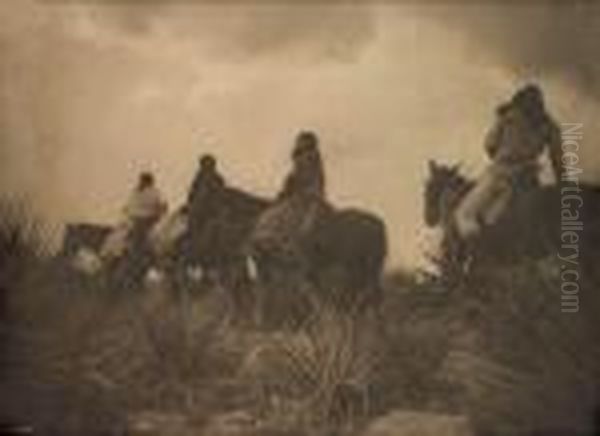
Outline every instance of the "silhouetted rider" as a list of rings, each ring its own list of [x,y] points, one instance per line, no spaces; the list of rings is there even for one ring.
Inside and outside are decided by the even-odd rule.
[[[487,135],[484,144],[485,150],[491,162],[475,186],[458,206],[456,212],[456,221],[459,232],[466,238],[476,235],[484,227],[495,223],[506,210],[517,190],[523,188],[523,181],[529,177],[530,184],[537,184],[539,169],[539,158],[547,149],[556,179],[560,179],[562,154],[560,129],[546,110],[541,89],[536,85],[527,85],[516,92],[511,100],[498,108],[495,123]]]
[[[260,216],[252,236],[252,240],[255,247],[259,247],[263,251],[268,251],[283,259],[298,259],[299,244],[331,208],[326,202],[325,189],[325,178],[318,137],[313,131],[302,131],[297,135],[291,155],[292,167],[277,197],[277,201]]]
[[[188,194],[187,203],[190,220],[197,224],[204,220],[208,215],[212,211],[217,207],[225,187],[225,183],[224,179],[217,169],[217,162],[215,157],[210,154],[206,154],[200,157],[198,170],[193,181]]]

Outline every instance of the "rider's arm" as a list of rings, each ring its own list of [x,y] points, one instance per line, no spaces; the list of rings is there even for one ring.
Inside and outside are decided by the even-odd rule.
[[[134,218],[138,208],[138,201],[137,192],[133,192],[129,197],[126,202],[122,208],[122,215],[124,219],[128,221]]]
[[[193,203],[194,199],[196,196],[201,184],[201,175],[197,174],[194,179],[190,187],[187,198],[187,204],[189,205]]]
[[[498,120],[491,129],[487,132],[484,142],[484,147],[487,154],[491,159],[495,158],[498,151],[502,142],[502,123]]]

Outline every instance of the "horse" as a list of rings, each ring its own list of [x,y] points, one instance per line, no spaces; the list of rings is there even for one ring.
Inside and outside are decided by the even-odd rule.
[[[153,263],[155,257],[149,244],[132,244],[126,244],[122,233],[126,231],[125,227],[120,227],[89,223],[69,223],[65,227],[62,247],[57,256],[62,273],[68,274],[66,281],[76,280],[75,284],[81,282],[75,278],[99,277],[111,287],[122,288],[132,288],[139,285],[145,278]],[[118,238],[114,238],[117,232],[119,233]],[[108,251],[107,245],[112,245]]]
[[[531,183],[531,175],[524,175],[524,179],[515,179],[515,188],[516,194],[496,223],[483,227],[477,236],[468,240],[462,236],[457,227],[455,213],[457,207],[475,185],[475,181],[468,179],[460,173],[459,165],[450,166],[429,161],[429,177],[425,184],[424,218],[425,224],[430,227],[441,226],[443,233],[439,260],[442,276],[452,280],[478,268],[500,265],[510,265],[525,257],[535,260],[539,260],[556,254],[561,244],[561,209],[566,208],[560,185],[537,185]],[[588,253],[600,246],[600,235],[598,231],[600,190],[596,187],[581,182],[579,188],[583,207],[581,219],[586,221],[586,249]]]
[[[154,241],[162,239],[160,244],[153,244],[157,253],[157,261],[166,272],[166,276],[174,279],[185,278],[176,282],[175,288],[181,289],[187,287],[188,283],[185,272],[192,269],[200,272],[201,281],[208,285],[216,285],[223,288],[230,299],[233,312],[240,314],[247,313],[251,303],[250,296],[251,274],[248,267],[245,252],[245,244],[258,216],[271,205],[270,200],[251,194],[234,187],[225,187],[216,201],[211,201],[211,208],[197,208],[203,212],[202,220],[190,215],[188,207],[182,210],[182,222],[173,221],[173,225],[157,226],[157,230],[153,236]]]
[[[247,311],[252,296],[248,288],[254,281],[260,288],[269,287],[269,272],[283,273],[283,286],[289,285],[295,275],[321,288],[336,287],[344,290],[346,298],[352,301],[360,300],[366,305],[376,305],[382,294],[379,282],[387,252],[387,243],[385,225],[381,219],[371,213],[355,209],[336,210],[324,220],[318,220],[314,227],[302,241],[299,254],[302,261],[288,268],[279,252],[257,250],[252,237],[259,219],[275,204],[272,200],[254,195],[233,187],[226,187],[217,201],[212,201],[210,210],[206,210],[203,220],[188,218],[189,228],[178,236],[178,241],[172,241],[177,248],[171,258],[179,268],[197,265],[211,278],[215,278],[231,294],[234,310]],[[350,296],[351,291],[368,291],[361,295]],[[275,299],[274,294],[262,295],[267,299]],[[199,223],[200,228],[193,228],[194,223]],[[335,274],[335,284],[330,283]]]
[[[57,264],[61,273],[67,274],[66,282],[76,279],[74,273],[81,278],[88,276],[95,276],[105,268],[104,262],[100,255],[100,253],[105,242],[115,229],[111,226],[91,223],[69,223],[65,225],[63,240],[61,248],[56,257]]]
[[[258,280],[262,283],[263,297],[259,309],[263,318],[272,312],[281,310],[281,306],[272,301],[282,299],[286,310],[293,306],[297,307],[302,306],[297,298],[302,295],[308,296],[309,305],[316,302],[332,302],[334,307],[345,311],[354,310],[361,313],[368,308],[377,308],[383,296],[380,281],[387,252],[387,240],[385,224],[382,219],[367,211],[352,208],[344,209],[331,209],[317,219],[309,231],[290,244],[293,249],[289,250],[251,238],[249,242],[249,255],[256,267]],[[295,303],[282,294],[289,294],[291,289]],[[275,307],[270,312],[266,307]]]
[[[198,266],[205,276],[216,279],[231,295],[234,308],[247,308],[249,295],[248,285],[254,280],[264,282],[261,272],[281,266],[276,253],[257,253],[252,246],[251,237],[259,217],[274,204],[271,200],[262,198],[233,187],[226,187],[215,205],[201,222],[201,228],[192,228],[195,221],[183,207],[157,224],[149,236],[153,257],[152,261],[167,272],[167,277],[182,277],[181,272],[193,266]],[[302,267],[297,269],[302,278],[322,289],[336,287],[349,300],[361,305],[376,305],[381,297],[380,279],[387,252],[386,228],[383,220],[369,212],[356,209],[335,210],[324,220],[318,221],[301,243],[300,252]],[[89,253],[99,253],[113,229],[107,226],[73,225],[67,227],[64,252],[76,257],[78,250],[88,254],[91,260],[102,261]]]
[[[439,253],[434,253],[437,257],[433,260],[440,265],[442,277],[454,277],[461,273],[468,256],[465,245],[459,234],[454,215],[454,211],[466,194],[473,188],[475,183],[460,174],[458,165],[451,166],[439,165],[434,161],[429,161],[429,177],[426,181],[424,195],[424,222],[429,227],[441,226],[443,234]]]
[[[367,308],[378,308],[383,298],[383,291],[381,285],[381,278],[388,251],[386,223],[374,213],[354,208],[335,210],[330,216],[319,222],[302,243],[302,249],[306,256],[308,273],[319,289],[337,287],[342,291],[341,305],[361,311]],[[330,272],[338,270],[339,274],[332,283],[329,279]]]
[[[207,216],[203,220],[189,219],[190,226],[187,231],[182,237],[187,241],[183,250],[184,258],[186,263],[195,263],[207,270],[214,270],[217,274],[222,273],[230,269],[232,263],[237,264],[243,256],[245,243],[258,218],[271,204],[270,200],[248,193],[238,188],[226,187],[211,209],[205,212]],[[197,224],[201,228],[191,228]]]
[[[85,249],[96,251],[100,250],[104,242],[113,229],[111,226],[88,223],[70,223],[65,226],[62,248],[60,252],[61,256],[69,258],[76,255],[80,250]]]
[[[259,214],[268,207],[270,201],[231,187],[226,187],[216,208],[211,209],[201,229],[191,229],[189,224],[195,222],[189,215],[189,209],[184,205],[163,216],[150,230],[142,243],[132,244],[127,242],[127,226],[114,226],[89,223],[70,223],[65,226],[63,241],[57,260],[66,282],[88,283],[90,278],[99,283],[108,283],[110,287],[131,289],[140,285],[154,271],[176,290],[187,289],[197,281],[192,278],[190,272],[199,272],[199,278],[213,278],[219,280],[223,287],[234,294],[234,301],[240,293],[241,284],[248,282],[243,246]]]

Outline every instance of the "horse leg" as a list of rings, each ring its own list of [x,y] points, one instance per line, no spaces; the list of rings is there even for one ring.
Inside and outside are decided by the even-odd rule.
[[[444,238],[442,245],[441,270],[442,282],[450,288],[454,288],[462,279],[465,273],[465,263],[468,259],[466,245],[455,232],[449,232]]]
[[[253,293],[252,298],[251,318],[254,324],[259,326],[264,324],[265,284],[268,275],[265,256],[257,249],[247,249],[244,258],[244,263],[245,273],[248,278],[248,286],[252,288],[248,291]]]
[[[355,290],[356,293],[353,299],[352,304],[355,308],[357,315],[368,314],[371,310],[376,318],[380,316],[383,303],[384,292],[381,284],[382,266],[383,262],[376,259],[368,258],[364,260],[362,268],[355,268],[359,280],[357,281],[358,289]]]
[[[283,301],[284,297],[288,291],[289,286],[293,284],[289,275],[290,267],[281,258],[278,252],[272,250],[271,247],[254,247],[251,257],[256,268],[256,273],[257,279],[254,284],[256,298],[255,309],[255,315],[258,325],[265,327],[275,326],[281,323],[281,319],[285,318],[284,307],[288,305]]]
[[[228,262],[223,267],[223,279],[226,291],[229,294],[231,311],[234,322],[242,321],[248,318],[252,311],[254,304],[252,296],[251,287],[252,283],[249,276],[245,257],[239,257]]]

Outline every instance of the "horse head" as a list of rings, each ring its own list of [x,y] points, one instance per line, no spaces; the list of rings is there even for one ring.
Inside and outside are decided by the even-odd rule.
[[[453,208],[457,204],[456,200],[460,198],[472,186],[472,182],[468,181],[460,172],[460,164],[451,165],[439,164],[433,160],[429,160],[429,175],[425,187],[424,217],[426,225],[432,227],[438,225],[444,218],[447,211],[447,207]]]

